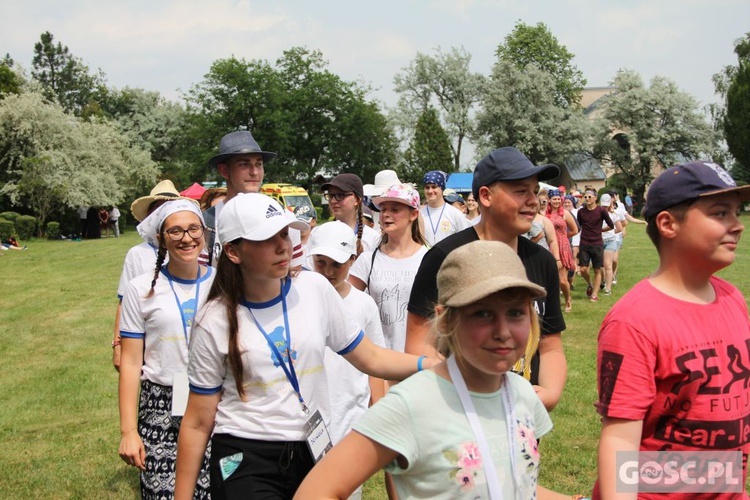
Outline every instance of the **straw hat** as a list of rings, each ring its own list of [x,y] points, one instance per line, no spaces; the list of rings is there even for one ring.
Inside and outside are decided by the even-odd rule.
[[[148,210],[152,203],[161,200],[167,200],[184,199],[189,200],[198,205],[198,202],[189,198],[181,196],[171,180],[163,180],[158,183],[151,191],[149,195],[138,198],[131,205],[130,210],[132,214],[139,222],[144,220],[149,215]]]

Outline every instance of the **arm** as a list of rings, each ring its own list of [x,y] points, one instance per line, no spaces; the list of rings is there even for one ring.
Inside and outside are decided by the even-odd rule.
[[[295,495],[294,499],[346,499],[360,485],[384,466],[399,457],[396,452],[364,436],[356,431],[352,431],[321,460],[305,478]]]
[[[433,342],[429,333],[430,329],[430,319],[409,311],[407,314],[407,329],[405,345],[405,352],[417,355],[424,355],[436,361],[440,361],[442,358],[438,352]]]
[[[646,224],[648,223],[644,220],[639,219],[634,217],[629,213],[626,212],[626,219],[628,222],[632,222],[638,224]]]
[[[112,362],[115,369],[119,372],[121,360],[121,350],[120,327],[120,319],[122,307],[122,301],[120,300],[117,307],[114,325],[114,330],[112,342],[113,346],[113,351]]]
[[[643,424],[643,420],[627,420],[603,417],[598,456],[598,480],[602,500],[616,499],[620,500],[637,499],[637,493],[616,493],[616,451],[638,451],[641,437]]]
[[[562,267],[560,260],[559,246],[557,241],[556,234],[554,227],[550,219],[543,217],[543,226],[546,240],[548,244],[549,249],[556,261],[558,270]]]
[[[366,283],[357,277],[354,276],[350,274],[348,278],[349,283],[354,287],[360,291],[364,291],[366,287]]]
[[[118,453],[124,462],[145,471],[146,452],[142,440],[138,433],[138,412],[141,370],[143,365],[143,357],[144,339],[122,338],[122,355],[119,378],[119,390],[118,403],[119,407],[121,440]]]
[[[567,233],[568,237],[575,236],[579,231],[578,226],[572,214],[566,210],[564,210],[563,215],[567,225],[568,231]]]
[[[615,234],[621,233],[623,230],[623,226],[621,222],[619,220],[615,222]]]
[[[542,335],[540,341],[538,349],[540,356],[538,380],[539,385],[534,386],[535,391],[547,410],[552,411],[559,401],[562,395],[567,376],[567,364],[564,352],[560,333]]]
[[[602,221],[606,222],[607,226],[602,228],[602,232],[610,231],[610,230],[614,229],[615,225],[613,222],[606,209],[602,207],[599,207],[600,209]]]
[[[178,440],[176,468],[175,499],[192,500],[196,484],[208,442],[213,428],[216,411],[222,392],[217,392],[213,394],[200,394],[190,391],[186,411],[181,424]]]
[[[342,356],[360,371],[369,375],[388,380],[402,380],[417,372],[419,356],[399,352],[379,347],[370,341],[367,337],[363,337],[360,343],[351,351]],[[437,363],[429,359],[423,359],[421,368],[428,368]]]

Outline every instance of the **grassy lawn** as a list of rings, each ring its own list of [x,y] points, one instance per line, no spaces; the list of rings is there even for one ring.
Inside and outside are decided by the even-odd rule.
[[[118,278],[126,251],[141,240],[132,229],[121,237],[81,242],[32,240],[27,252],[2,252],[0,267],[6,283],[0,296],[0,438],[0,498],[133,498],[138,496],[138,473],[118,459],[119,429],[117,409],[117,376],[111,365],[111,341]],[[598,327],[609,306],[630,287],[656,267],[656,253],[645,235],[644,226],[631,226],[621,257],[622,272],[610,298],[601,294],[598,305],[587,301],[580,278],[574,293],[573,313],[567,315],[568,330],[563,334],[570,373],[563,399],[552,415],[556,429],[540,444],[543,457],[541,484],[561,492],[582,493],[590,491],[595,475],[599,420],[593,406],[596,399],[595,351]],[[750,293],[750,246],[741,245],[736,263],[722,273],[745,293]],[[379,478],[366,485],[365,498],[384,498]],[[750,217],[744,216],[744,222],[750,225]]]

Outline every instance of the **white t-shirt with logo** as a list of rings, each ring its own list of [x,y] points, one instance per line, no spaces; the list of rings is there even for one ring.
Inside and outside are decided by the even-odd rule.
[[[414,279],[423,257],[428,251],[426,247],[422,247],[409,258],[395,259],[385,255],[381,250],[376,252],[373,266],[372,252],[363,252],[358,258],[350,270],[350,275],[355,276],[367,284],[370,277],[368,292],[378,306],[386,347],[395,351],[404,352],[405,344],[407,308]]]
[[[450,235],[466,228],[471,225],[465,214],[456,208],[446,202],[441,208],[431,208],[427,205],[420,207],[420,213],[423,219],[425,232],[425,238],[430,246],[434,246],[438,242]]]
[[[185,280],[174,278],[170,278],[165,265],[155,283],[153,296],[147,297],[154,276],[153,272],[142,274],[131,280],[123,299],[120,326],[120,337],[144,339],[144,353],[141,379],[165,386],[172,386],[175,371],[184,371],[188,362],[188,348],[192,318],[207,296],[215,275],[213,268],[200,267],[202,275],[199,279]],[[183,328],[183,316],[185,320],[185,328]]]
[[[244,373],[245,401],[240,399],[228,359],[229,331],[224,303],[212,300],[199,310],[193,329],[188,374],[191,392],[205,394],[222,393],[215,418],[214,433],[226,433],[236,437],[269,441],[303,441],[305,437],[305,424],[315,410],[319,410],[326,425],[330,427],[329,393],[324,359],[326,346],[340,354],[348,353],[358,345],[364,334],[347,311],[340,296],[325,278],[315,272],[302,272],[293,281],[285,278],[283,292],[288,315],[290,352],[303,399],[310,410],[310,415],[304,413],[299,399],[281,365],[282,360],[287,364],[286,332],[281,294],[269,302],[241,304],[237,310],[239,330],[238,334]],[[283,357],[280,361],[255,323],[256,319]]]

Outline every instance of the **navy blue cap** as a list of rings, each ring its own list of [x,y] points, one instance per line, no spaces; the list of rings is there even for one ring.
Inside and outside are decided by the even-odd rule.
[[[551,164],[536,166],[522,153],[514,147],[503,147],[493,151],[478,162],[474,170],[472,189],[474,197],[478,199],[478,191],[480,187],[489,185],[498,181],[512,181],[526,179],[535,175],[539,181],[555,179],[561,174],[558,165]]]
[[[750,197],[750,185],[738,187],[728,172],[716,163],[697,161],[669,168],[659,175],[651,184],[648,190],[643,214],[646,219],[650,219],[659,213],[677,204],[700,197],[738,191],[741,201],[747,201]]]

